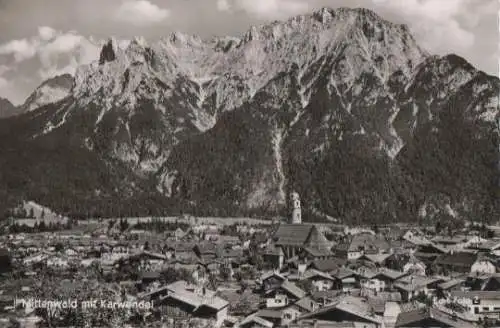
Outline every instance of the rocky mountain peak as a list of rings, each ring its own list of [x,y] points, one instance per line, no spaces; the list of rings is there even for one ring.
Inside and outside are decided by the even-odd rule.
[[[49,79],[45,81],[29,96],[21,107],[23,111],[32,111],[38,108],[48,104],[57,102],[71,95],[74,85],[74,79],[72,75],[68,74],[62,74]]]
[[[21,112],[15,105],[11,103],[8,99],[0,97],[0,118],[4,118],[16,115],[20,113]]]
[[[116,59],[117,53],[116,55],[117,44],[115,39],[111,38],[104,45],[102,48],[99,59],[99,65],[103,65],[104,63],[113,61]]]

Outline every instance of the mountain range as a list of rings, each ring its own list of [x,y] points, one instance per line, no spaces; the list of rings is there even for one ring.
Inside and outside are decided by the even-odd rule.
[[[44,82],[18,110],[21,114],[0,120],[0,197],[6,205],[24,199],[34,200],[64,214],[76,216],[157,215],[180,213],[220,216],[253,215],[285,215],[288,193],[295,189],[301,196],[306,219],[333,218],[352,223],[376,223],[436,218],[443,215],[478,220],[499,219],[500,208],[499,105],[500,80],[476,69],[458,55],[435,56],[420,48],[406,25],[393,24],[367,9],[323,8],[312,13],[253,27],[240,37],[215,37],[209,40],[176,32],[152,44],[138,37],[122,50],[113,38],[106,43],[95,62],[78,68],[74,76],[64,75]]]

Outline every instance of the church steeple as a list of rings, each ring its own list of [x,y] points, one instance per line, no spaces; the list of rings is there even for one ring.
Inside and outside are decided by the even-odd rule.
[[[302,223],[301,210],[301,206],[299,194],[296,192],[292,192],[290,195],[290,205],[291,211],[290,215],[291,215],[290,219],[290,223],[293,224],[300,224]]]

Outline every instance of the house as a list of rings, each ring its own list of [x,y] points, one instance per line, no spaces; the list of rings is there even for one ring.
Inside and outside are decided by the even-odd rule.
[[[411,256],[408,261],[403,267],[403,272],[418,275],[425,276],[426,274],[427,267],[424,262],[419,260],[415,257]]]
[[[281,310],[282,316],[282,325],[286,325],[296,320],[301,316],[314,311],[319,308],[318,303],[310,297],[307,296],[287,306]]]
[[[253,314],[253,316],[266,320],[268,322],[272,323],[273,327],[276,327],[281,325],[283,317],[283,313],[279,310],[266,309],[262,309]]]
[[[496,273],[496,268],[494,260],[486,257],[478,257],[478,259],[472,264],[471,269],[471,274],[492,274]]]
[[[500,290],[495,291],[453,291],[449,292],[449,297],[450,301],[457,302],[462,305],[467,307],[471,314],[475,314],[481,317],[500,319]]]
[[[142,251],[136,254],[132,254],[124,258],[126,260],[137,265],[139,270],[146,271],[159,271],[163,269],[166,264],[167,256],[162,254],[148,251]]]
[[[160,272],[154,271],[148,271],[146,272],[142,272],[140,275],[140,280],[143,285],[146,285],[152,283],[161,279],[161,275]]]
[[[429,308],[418,309],[406,312],[402,312],[398,315],[395,326],[397,328],[433,327],[466,328],[477,328],[477,326],[470,322],[464,320],[460,318],[431,307]]]
[[[280,270],[283,267],[285,259],[285,255],[281,247],[277,247],[273,245],[270,245],[270,246],[264,249],[262,253],[263,253],[263,261],[271,268]]]
[[[306,296],[306,292],[301,289],[293,283],[287,280],[286,280],[278,287],[273,289],[266,292],[264,296],[266,299],[266,308],[279,308],[284,307],[288,305],[297,301]]]
[[[217,245],[211,242],[203,242],[199,244],[196,244],[193,248],[193,250],[196,255],[200,260],[205,261],[213,260],[217,258],[218,256],[218,252]]]
[[[357,260],[367,262],[379,267],[382,267],[386,265],[386,260],[393,254],[364,254]]]
[[[421,275],[422,276],[426,274],[426,267],[425,263],[418,259],[411,253],[392,253],[385,261],[385,266],[390,269],[398,271],[402,271],[411,274]]]
[[[334,257],[329,259],[323,260],[315,260],[310,262],[308,266],[309,269],[314,269],[327,273],[331,273],[335,272],[346,263],[346,260],[340,258]]]
[[[443,248],[433,244],[428,244],[418,245],[414,253],[413,254],[416,258],[423,262],[426,266],[430,266],[435,261],[437,257],[448,252],[444,249]]]
[[[275,271],[272,271],[265,274],[261,277],[261,283],[262,291],[265,293],[269,291],[279,287],[283,282],[287,280],[286,277]]]
[[[183,241],[179,242],[171,243],[166,246],[166,254],[165,254],[168,258],[172,258],[178,260],[185,260],[192,261],[195,259],[196,255],[193,250],[196,244],[192,242],[186,242]]]
[[[318,320],[310,320],[304,319],[296,323],[290,323],[287,328],[356,328],[355,324],[352,322],[334,322]]]
[[[348,240],[347,259],[350,260],[354,260],[358,259],[364,255],[375,255],[379,254],[388,253],[390,249],[390,245],[385,239],[380,236],[369,233],[360,233],[350,237],[350,240]]]
[[[470,273],[472,266],[476,261],[478,257],[477,254],[468,252],[450,252],[452,253],[444,254],[438,256],[432,265],[433,271],[438,274],[446,275],[455,273],[456,274]]]
[[[191,285],[185,281],[178,281],[166,286],[167,294],[158,302],[163,306],[166,313],[172,315],[186,314],[193,318],[205,319],[213,322],[212,327],[221,327],[227,317],[228,307],[229,303],[221,298],[216,296],[214,291]]]
[[[32,265],[38,263],[40,263],[44,261],[48,258],[48,254],[42,252],[40,253],[26,257],[22,260],[24,265],[28,265],[26,266]]]
[[[395,282],[403,277],[407,276],[409,274],[406,272],[402,272],[385,268],[381,268],[377,270],[377,273],[372,277],[382,282],[384,282],[385,288],[386,289],[392,289],[392,287]]]
[[[468,245],[471,238],[466,236],[460,235],[450,237],[446,236],[438,236],[432,239],[431,241],[436,245],[445,249],[458,251],[463,249]]]
[[[500,239],[492,239],[488,240],[485,240],[477,243],[473,243],[469,244],[468,249],[475,250],[482,252],[489,253],[493,255],[500,256]]]
[[[422,246],[427,245],[432,243],[427,239],[425,235],[421,230],[414,228],[406,231],[402,238],[402,239],[407,241],[416,246]]]
[[[367,301],[361,298],[350,296],[342,296],[332,303],[308,314],[304,315],[298,319],[297,324],[304,320],[316,320],[326,322],[331,322],[340,323],[342,327],[349,327],[350,325],[355,327],[378,328],[383,328],[383,318],[374,313],[373,309]]]
[[[495,274],[487,277],[483,281],[480,287],[480,290],[485,291],[495,291],[500,290],[500,276],[499,274]]]
[[[313,269],[309,269],[304,272],[300,280],[309,280],[317,291],[329,290],[334,288],[336,286],[341,286],[341,280],[337,279],[326,273]]]
[[[67,248],[64,250],[64,254],[69,257],[76,257],[78,255],[78,251],[73,248]]]
[[[386,306],[390,303],[401,303],[401,294],[398,292],[380,292],[378,293],[363,295],[367,300],[371,307],[372,307],[375,314],[385,317],[388,312],[397,312]],[[392,315],[395,322],[396,316]]]
[[[173,234],[176,241],[180,241],[181,240],[185,237],[187,233],[184,231],[183,231],[180,227],[176,229]]]
[[[450,291],[457,290],[462,290],[464,289],[466,280],[464,279],[451,279],[451,280],[441,283],[437,285],[437,289],[440,291],[440,295],[445,295],[445,293]]]
[[[236,327],[241,328],[272,328],[276,325],[271,321],[269,321],[260,317],[256,314],[252,314],[240,322]]]
[[[292,258],[300,254],[305,257],[311,260],[318,259],[327,259],[333,255],[330,250],[330,243],[319,230],[316,225],[302,224],[281,224],[274,235],[274,245],[282,248],[286,259]]]
[[[345,268],[341,268],[336,271],[336,272],[331,274],[332,276],[341,281],[342,286],[342,290],[345,292],[349,292],[357,287],[358,285],[356,278],[357,277],[357,273],[349,269]]]
[[[64,269],[69,267],[69,260],[66,258],[68,257],[55,255],[53,256],[51,256],[46,259],[46,263],[48,267],[51,267],[60,269]]]
[[[402,297],[402,300],[406,302],[411,300],[421,295],[429,296],[436,289],[438,284],[442,282],[442,279],[436,278],[432,278],[421,276],[412,275],[401,278],[394,283],[394,288],[400,292]]]

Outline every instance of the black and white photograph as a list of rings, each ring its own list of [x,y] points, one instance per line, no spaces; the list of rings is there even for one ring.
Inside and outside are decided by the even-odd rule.
[[[500,2],[496,0],[0,0],[0,328],[500,328]]]

